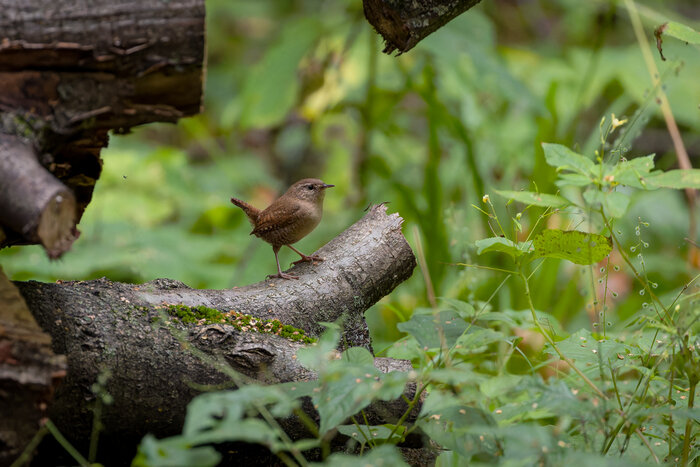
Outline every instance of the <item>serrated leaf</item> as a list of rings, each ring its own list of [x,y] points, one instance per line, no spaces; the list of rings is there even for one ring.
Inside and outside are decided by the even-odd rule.
[[[507,254],[514,258],[523,254],[525,252],[520,247],[511,240],[501,237],[489,237],[491,238],[482,239],[475,242],[475,246],[477,247],[477,254],[481,255],[481,254],[489,252],[502,252]]]
[[[542,145],[547,163],[559,170],[570,170],[587,177],[593,176],[596,165],[593,161],[575,152],[563,145],[547,143],[542,143]]]
[[[683,189],[689,188],[700,189],[700,169],[676,169],[657,174],[653,174],[645,180],[648,187],[653,188],[660,188]]]
[[[405,332],[413,336],[422,348],[427,349],[441,348],[443,345],[450,349],[454,345],[459,337],[464,333],[467,328],[467,323],[455,312],[451,310],[445,310],[427,315],[414,313],[409,321],[402,323],[398,323],[397,327],[401,332]]]
[[[496,193],[504,198],[513,199],[524,204],[544,207],[561,208],[570,205],[571,203],[563,197],[557,195],[547,194],[525,191],[501,191],[497,190]]]
[[[556,229],[550,229],[542,232],[536,236],[534,240],[535,256],[540,257],[550,257],[568,260],[576,264],[584,265],[597,263],[606,257],[612,250],[612,240],[601,235],[581,232],[579,231],[564,231]]]
[[[384,374],[372,366],[351,364],[337,360],[328,370],[320,375],[321,391],[313,392],[312,399],[321,419],[319,431],[323,434],[334,428],[362,410],[375,400],[393,400],[400,397],[408,380],[408,374],[404,372],[392,372]]]

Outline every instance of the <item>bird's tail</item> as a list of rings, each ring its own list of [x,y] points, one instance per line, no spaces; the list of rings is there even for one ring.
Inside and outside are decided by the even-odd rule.
[[[254,227],[261,211],[260,210],[245,202],[236,198],[232,197],[231,200],[232,203],[242,209],[249,219],[249,220]]]

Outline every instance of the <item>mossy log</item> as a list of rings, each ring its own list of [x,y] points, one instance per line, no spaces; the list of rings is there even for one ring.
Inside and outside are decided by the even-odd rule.
[[[115,402],[104,408],[100,452],[119,460],[116,464],[128,462],[139,439],[148,432],[161,436],[172,435],[181,430],[187,404],[206,385],[224,384],[229,380],[225,375],[196,356],[193,348],[226,363],[255,382],[270,383],[313,379],[315,375],[298,363],[294,353],[305,344],[299,339],[290,339],[271,333],[254,332],[251,326],[234,326],[213,313],[212,309],[246,315],[259,320],[273,319],[303,330],[306,336],[317,337],[325,329],[319,323],[343,319],[344,335],[341,346],[372,346],[362,313],[411,275],[416,263],[412,252],[401,232],[402,219],[396,214],[387,215],[385,205],[372,206],[365,216],[318,251],[325,261],[315,264],[301,264],[291,269],[300,280],[273,279],[247,286],[224,290],[196,290],[176,281],[160,279],[139,285],[117,283],[106,280],[58,283],[18,282],[18,287],[39,324],[51,335],[54,351],[68,357],[68,373],[56,393],[48,415],[76,445],[82,446],[89,437],[92,421],[91,405],[95,397],[91,389],[101,371],[111,375],[105,389]],[[381,424],[402,414],[407,405],[401,400],[393,403],[384,403],[369,414],[373,420]],[[378,358],[377,365],[382,371],[411,369],[409,362]],[[164,324],[163,315],[177,315],[178,307],[183,319]],[[301,426],[292,424],[288,428],[292,437],[299,437]],[[46,460],[56,453],[42,454]]]

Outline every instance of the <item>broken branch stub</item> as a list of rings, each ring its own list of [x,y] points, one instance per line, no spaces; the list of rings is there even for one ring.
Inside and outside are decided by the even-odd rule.
[[[78,234],[75,228],[76,220],[76,201],[72,191],[57,179],[40,164],[31,144],[24,142],[18,137],[4,135],[0,137],[0,210],[3,214],[0,222],[20,236],[25,241],[43,244],[49,257],[56,258],[69,249]]]

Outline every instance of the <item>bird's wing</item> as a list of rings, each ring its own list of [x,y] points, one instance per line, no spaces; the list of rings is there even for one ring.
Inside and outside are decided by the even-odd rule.
[[[263,234],[268,231],[281,229],[295,222],[297,219],[296,213],[302,208],[297,204],[290,205],[288,204],[284,206],[280,206],[272,205],[260,213],[257,220],[257,225],[250,234],[256,235]]]

